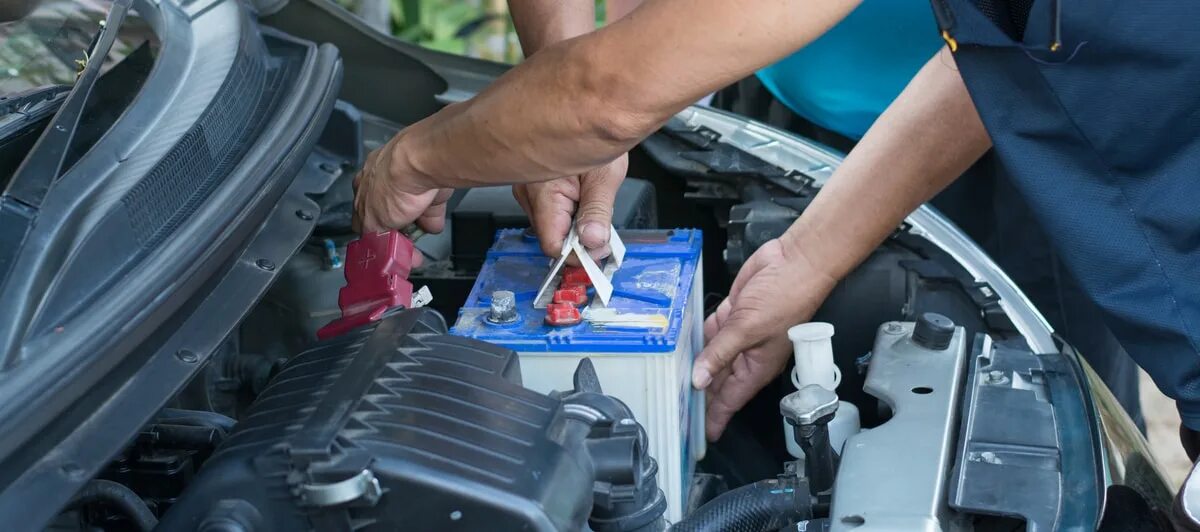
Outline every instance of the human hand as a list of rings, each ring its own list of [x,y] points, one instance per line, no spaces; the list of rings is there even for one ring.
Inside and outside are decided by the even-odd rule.
[[[439,233],[444,229],[447,202],[452,194],[452,189],[424,187],[419,174],[406,157],[405,133],[401,132],[386,144],[370,153],[363,167],[354,179],[354,210],[353,227],[360,232],[401,229],[415,222],[424,232]]]
[[[614,203],[620,186],[628,170],[628,155],[623,155],[608,164],[580,175],[545,182],[513,185],[513,193],[518,202],[530,217],[531,224],[545,254],[554,257],[558,256],[574,218],[581,243],[595,260],[603,259],[611,253],[609,243]]]
[[[792,352],[792,345],[785,332],[790,326],[807,321],[812,316],[836,283],[836,279],[823,272],[790,241],[790,234],[761,246],[741,268],[731,288],[729,295],[704,323],[706,346],[693,366],[693,387],[707,390],[706,434],[710,441],[719,438],[732,416],[785,368]]]

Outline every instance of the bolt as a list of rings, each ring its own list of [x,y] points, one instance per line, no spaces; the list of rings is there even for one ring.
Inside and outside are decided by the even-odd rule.
[[[295,215],[302,220],[306,221],[310,221],[313,219],[313,215],[307,211],[300,209],[295,212]]]
[[[890,322],[885,325],[884,331],[889,334],[901,334],[903,331],[903,327],[899,324],[894,322]]]
[[[994,384],[1002,384],[1007,380],[1003,371],[997,370],[993,370],[988,373],[988,382]]]
[[[190,364],[195,363],[199,360],[197,354],[191,351],[184,349],[180,349],[182,350],[177,351],[175,355],[181,361]]]
[[[461,511],[456,510],[452,512],[451,511],[450,518],[452,521],[457,521],[461,519],[463,515]]]
[[[490,309],[487,319],[489,322],[497,324],[506,324],[515,322],[518,318],[516,308],[515,295],[512,291],[501,290],[493,292],[491,302]]]
[[[265,271],[274,271],[275,267],[276,267],[273,261],[264,258],[256,261],[256,266],[261,269]]]

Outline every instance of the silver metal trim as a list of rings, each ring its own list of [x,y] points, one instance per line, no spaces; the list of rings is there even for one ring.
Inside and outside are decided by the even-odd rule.
[[[353,477],[337,482],[326,484],[303,484],[298,487],[298,494],[301,502],[304,506],[319,507],[335,506],[361,500],[367,504],[372,505],[378,501],[382,494],[382,489],[380,483],[370,470],[365,469]]]
[[[864,390],[893,408],[894,416],[882,425],[856,434],[846,441],[831,506],[832,531],[939,531],[960,529],[949,507],[946,493],[958,423],[959,400],[970,343],[963,328],[957,327],[949,347],[944,350],[930,350],[913,343],[911,336],[914,323],[901,323],[905,334],[899,335],[886,331],[889,324],[881,325],[876,338]]]

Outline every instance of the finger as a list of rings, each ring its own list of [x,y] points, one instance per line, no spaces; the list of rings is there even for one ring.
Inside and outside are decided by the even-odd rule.
[[[729,366],[737,354],[750,347],[747,336],[737,322],[730,322],[720,328],[717,333],[705,347],[694,365],[692,377],[694,388],[703,389],[710,384],[714,376]]]
[[[523,185],[514,185],[512,188],[512,193],[515,199],[524,212],[530,217],[532,226],[533,215],[528,196],[527,186]]]
[[[742,353],[740,360],[734,366],[739,369],[731,372],[722,384],[720,391],[714,394],[712,398],[706,406],[706,435],[709,440],[715,440],[719,438],[735,413],[745,406],[764,385],[775,376],[776,372],[763,368],[756,368],[750,369],[750,364],[741,362],[748,356]]]
[[[422,252],[418,249],[414,247],[413,250],[411,264],[410,268],[414,269],[419,268],[423,264],[424,260],[424,256]]]
[[[563,244],[570,229],[575,210],[576,184],[576,178],[563,178],[558,180],[530,187],[530,202],[533,226],[543,251],[547,256],[556,257],[561,253]]]
[[[625,168],[620,165],[609,165],[583,175],[580,179],[580,197],[576,225],[580,237],[580,241],[594,258],[605,258],[610,252],[608,248],[612,223],[613,209],[617,194],[624,177]]]
[[[436,193],[432,202],[429,207],[424,210],[416,222],[419,227],[429,233],[435,234],[443,232],[445,224],[445,217],[447,210],[447,202],[452,194],[454,189],[440,189]]]

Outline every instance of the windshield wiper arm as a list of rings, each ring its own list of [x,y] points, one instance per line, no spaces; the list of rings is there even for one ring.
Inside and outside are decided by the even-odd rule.
[[[16,172],[4,196],[5,201],[18,201],[28,209],[37,210],[50,187],[61,174],[66,155],[92,90],[100,76],[100,70],[116,39],[119,28],[131,6],[132,0],[114,0],[102,28],[93,39],[85,66],[79,75],[73,88],[44,132]]]

